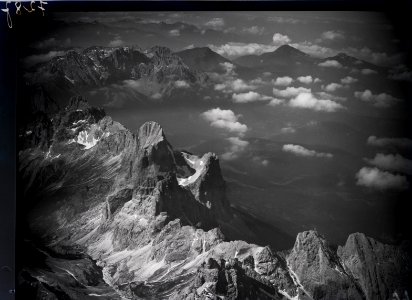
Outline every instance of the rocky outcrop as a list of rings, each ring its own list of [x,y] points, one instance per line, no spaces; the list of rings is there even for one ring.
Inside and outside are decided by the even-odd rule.
[[[362,299],[363,295],[353,279],[346,272],[340,262],[338,257],[328,244],[326,240],[315,231],[307,231],[298,234],[294,247],[286,259],[287,264],[298,283],[303,287],[306,294],[312,298],[317,299]]]
[[[389,299],[397,296],[402,299],[407,297],[407,287],[411,280],[410,274],[411,268],[411,264],[410,257],[405,246],[399,247],[383,244],[361,233],[354,233],[349,236],[345,245],[339,247],[337,253],[347,274],[354,278],[361,288],[367,300],[368,299]]]

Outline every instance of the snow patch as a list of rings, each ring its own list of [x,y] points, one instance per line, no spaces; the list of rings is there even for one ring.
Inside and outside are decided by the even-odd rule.
[[[182,186],[186,186],[195,182],[200,176],[203,172],[205,167],[205,159],[204,157],[200,158],[198,156],[192,155],[182,152],[182,154],[185,160],[191,168],[195,170],[194,174],[188,177],[184,178],[177,178],[178,184]]]

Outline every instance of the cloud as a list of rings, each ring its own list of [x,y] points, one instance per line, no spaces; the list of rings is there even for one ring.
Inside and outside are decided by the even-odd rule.
[[[338,103],[328,99],[324,100],[325,99],[317,99],[312,93],[308,92],[304,92],[302,93],[301,93],[297,96],[289,101],[289,106],[291,107],[304,108],[311,109],[317,111],[331,112],[335,112],[339,110],[345,108],[340,104]]]
[[[108,46],[111,47],[119,47],[123,45],[124,45],[124,41],[118,36],[116,36],[113,40],[109,42]]]
[[[394,80],[403,81],[407,81],[411,82],[412,80],[412,71],[408,69],[405,65],[398,65],[391,69],[389,72],[388,78]]]
[[[333,40],[344,39],[345,37],[344,33],[341,31],[335,31],[331,30],[333,31],[326,31],[322,33],[321,38],[325,40]]]
[[[337,51],[330,48],[321,46],[307,41],[304,42],[296,43],[289,44],[293,47],[297,48],[297,49],[306,53],[312,56],[321,58],[328,57],[335,55]]]
[[[371,102],[376,107],[385,108],[383,107],[388,107],[394,104],[395,103],[400,101],[400,99],[396,98],[391,95],[384,93],[378,94],[374,94],[369,90],[368,89],[364,91],[363,92],[359,91],[354,92],[354,96],[359,99],[366,102]]]
[[[170,36],[176,36],[174,37],[180,36],[180,30],[178,29],[172,29],[174,30],[170,30],[169,33]]]
[[[187,81],[182,80],[178,80],[174,82],[175,87],[178,88],[186,88],[190,87],[189,83],[185,82]]]
[[[377,71],[370,69],[362,69],[361,72],[364,76],[365,75],[376,74],[377,72]]]
[[[277,106],[284,103],[284,100],[283,99],[273,98],[268,104],[268,105],[273,106]]]
[[[372,146],[381,147],[389,147],[408,148],[412,148],[412,140],[407,138],[389,138],[385,137],[379,138],[375,136],[369,136],[367,140],[367,144]]]
[[[318,83],[322,82],[322,80],[318,78],[315,78],[314,81],[314,83]]]
[[[225,71],[226,75],[230,75],[233,76],[237,74],[234,71],[236,67],[235,65],[229,62],[224,62],[219,64]]]
[[[252,159],[252,161],[265,167],[269,165],[269,161],[267,159],[263,159],[259,156],[254,156]]]
[[[53,57],[62,56],[65,54],[65,51],[49,51],[49,52],[42,54],[31,55],[27,57],[24,59],[24,63],[29,67],[37,64],[40,63],[46,62],[52,59]]]
[[[219,46],[213,45],[208,45],[210,49],[227,58],[232,59],[242,56],[249,55],[259,55],[267,52],[271,52],[277,49],[279,47],[276,45],[272,45],[253,43],[230,42]]]
[[[309,76],[301,76],[297,78],[298,81],[305,84],[309,84],[313,82],[313,80],[312,76],[308,75]]]
[[[324,87],[323,87],[325,91],[330,92],[334,92],[338,89],[343,88],[343,85],[341,84],[335,83],[331,83],[329,84]]]
[[[272,17],[267,17],[267,21],[272,22],[283,24],[293,24],[304,23],[307,22],[299,19],[283,17],[279,16],[274,16],[276,17],[270,16]]]
[[[281,128],[281,133],[287,134],[291,133],[295,133],[297,131],[293,128],[294,127],[289,126]]]
[[[345,97],[333,95],[329,93],[323,92],[319,92],[317,93],[316,93],[320,98],[326,100],[341,101],[345,101],[348,99]]]
[[[286,86],[290,85],[293,81],[293,79],[292,78],[288,76],[283,76],[285,77],[277,77],[275,81],[274,80],[274,85],[279,86]]]
[[[230,88],[237,92],[242,91],[244,91],[250,89],[255,89],[256,87],[252,85],[250,85],[245,82],[241,79],[237,79],[229,83]]]
[[[323,62],[318,64],[318,66],[325,67],[331,67],[338,68],[342,68],[342,66],[338,61],[334,60],[327,60]]]
[[[308,89],[303,87],[288,87],[285,89],[281,90],[274,88],[273,90],[273,94],[277,97],[286,98],[290,98],[298,96],[301,93],[310,93],[312,89]]]
[[[279,33],[275,33],[272,38],[273,44],[278,45],[282,45],[287,44],[291,42],[291,39],[286,35],[281,34]]]
[[[242,140],[238,137],[230,137],[226,139],[231,143],[229,144],[231,144],[229,148],[225,153],[221,155],[222,159],[227,160],[232,160],[238,158],[239,154],[244,151],[249,144],[249,142],[244,140]]]
[[[265,30],[265,28],[263,27],[256,26],[252,26],[250,27],[246,27],[242,29],[242,32],[244,32],[255,35],[260,35],[264,34]]]
[[[235,115],[232,110],[223,110],[219,108],[214,108],[202,113],[201,116],[207,121],[209,121],[211,126],[217,128],[223,129],[233,133],[237,133],[240,137],[244,135],[248,129],[247,125],[238,122],[239,115]]]
[[[408,174],[408,175],[412,175],[412,160],[407,159],[402,156],[398,154],[392,155],[394,154],[387,154],[377,153],[373,159],[366,159],[366,161],[370,164],[385,170]]]
[[[347,76],[341,79],[341,83],[344,84],[348,85],[354,83],[358,81],[359,80],[350,76]]]
[[[225,26],[225,23],[223,18],[213,18],[205,23],[204,25],[213,29],[220,29]]]
[[[275,98],[264,95],[258,93],[256,92],[250,91],[246,93],[242,93],[236,94],[235,92],[232,96],[233,101],[237,103],[245,103],[252,102],[269,100],[273,100]]]
[[[367,167],[363,167],[356,173],[355,177],[357,180],[357,185],[373,188],[381,190],[391,189],[402,190],[407,189],[409,186],[408,182],[405,176],[399,175],[395,175],[391,173],[386,171],[382,171],[375,167],[373,168]]]
[[[286,144],[282,146],[282,151],[287,152],[294,154],[298,156],[307,157],[329,158],[331,158],[334,156],[330,153],[328,153],[318,152],[314,150],[310,150],[302,146],[293,144]]]

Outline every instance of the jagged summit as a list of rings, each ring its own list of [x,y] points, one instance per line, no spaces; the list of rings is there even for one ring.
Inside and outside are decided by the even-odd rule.
[[[141,147],[146,148],[150,146],[158,143],[163,140],[165,140],[165,137],[164,132],[161,126],[156,122],[152,121],[148,121],[141,126],[138,131],[138,136]]]

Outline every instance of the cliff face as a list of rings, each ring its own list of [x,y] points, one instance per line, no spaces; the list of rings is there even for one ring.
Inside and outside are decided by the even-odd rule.
[[[23,204],[27,209],[27,221],[30,232],[44,245],[45,265],[24,265],[20,273],[21,286],[35,298],[45,294],[54,299],[62,292],[70,299],[87,299],[96,295],[104,297],[115,291],[116,295],[130,299],[207,299],[221,297],[232,299],[386,299],[394,293],[405,295],[410,265],[405,249],[385,245],[359,234],[351,235],[346,244],[335,252],[318,233],[311,231],[299,233],[293,248],[288,252],[277,253],[268,247],[262,247],[242,241],[227,241],[219,228],[221,224],[243,226],[232,213],[225,195],[225,184],[216,154],[210,153],[199,156],[174,150],[160,125],[153,121],[142,125],[137,132],[131,132],[104,114],[103,110],[91,107],[82,97],[75,97],[66,108],[53,115],[43,113],[41,122],[26,125],[23,131],[32,131],[35,138],[20,136],[19,173]],[[57,266],[67,271],[57,277]],[[78,269],[76,265],[82,265],[85,273]],[[47,273],[41,271],[47,265]],[[89,279],[81,281],[83,275]],[[95,286],[94,293],[89,287]]]

